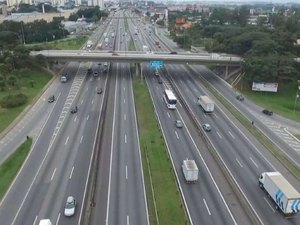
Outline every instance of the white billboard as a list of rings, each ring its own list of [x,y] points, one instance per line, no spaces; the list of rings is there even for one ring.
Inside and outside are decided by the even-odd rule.
[[[273,92],[277,92],[278,87],[278,83],[259,83],[253,82],[252,86],[252,90],[255,91]]]

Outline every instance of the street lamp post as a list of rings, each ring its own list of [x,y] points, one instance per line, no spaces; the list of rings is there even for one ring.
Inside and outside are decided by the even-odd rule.
[[[296,108],[297,100],[299,97],[300,84],[300,80],[298,80],[297,83],[297,90],[295,98],[294,106],[293,113],[295,113]]]

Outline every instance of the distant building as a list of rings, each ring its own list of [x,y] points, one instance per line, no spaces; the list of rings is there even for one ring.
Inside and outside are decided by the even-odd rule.
[[[184,30],[190,28],[192,26],[192,22],[188,21],[185,21],[187,20],[183,17],[179,17],[181,18],[176,18],[174,26],[174,30]]]

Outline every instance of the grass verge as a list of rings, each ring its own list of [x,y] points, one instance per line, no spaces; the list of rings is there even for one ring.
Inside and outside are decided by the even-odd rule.
[[[133,86],[138,122],[144,174],[149,212],[150,224],[154,225],[159,224],[165,224],[180,225],[189,224],[184,211],[184,207],[182,204],[180,194],[178,190],[172,166],[166,148],[163,137],[155,116],[151,99],[146,85],[144,81],[137,78],[133,80]]]
[[[197,75],[193,69],[188,66],[187,68],[201,80],[201,82],[218,100],[248,131],[267,149],[273,154],[273,156],[279,160],[296,178],[300,180],[300,171],[298,167],[291,161],[289,159],[279,148],[275,145],[258,129],[254,126],[252,126],[251,121],[250,121],[242,114],[237,110],[217,91],[204,79]]]
[[[33,69],[31,70],[22,70],[19,75],[18,78],[19,88],[11,88],[7,90],[3,91],[0,91],[0,99],[9,94],[16,94],[21,92],[26,94],[28,98],[28,101],[26,105],[19,106],[19,107],[12,108],[6,109],[8,108],[2,108],[0,105],[0,133],[24,110],[27,105],[31,104],[33,100],[36,96],[43,88],[51,78],[51,75],[50,75],[46,73],[42,70]]]
[[[20,146],[0,167],[0,175],[1,179],[0,186],[0,200],[2,199],[17,174],[28,154],[30,150],[32,143],[32,138],[30,138],[27,140],[22,144]]]
[[[36,44],[32,44],[28,45],[25,46],[31,49],[37,49],[35,48],[42,49],[49,49],[68,50],[76,50],[80,49],[83,44],[87,41],[87,37],[85,36],[79,36],[72,38],[68,38],[54,41]]]

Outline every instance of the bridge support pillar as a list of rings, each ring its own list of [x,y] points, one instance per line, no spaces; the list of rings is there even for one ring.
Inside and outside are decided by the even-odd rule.
[[[228,63],[225,67],[225,81],[227,79],[229,74],[228,75],[228,70],[229,66]]]

